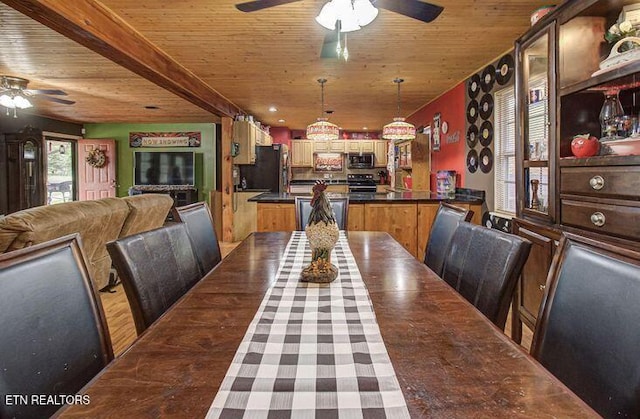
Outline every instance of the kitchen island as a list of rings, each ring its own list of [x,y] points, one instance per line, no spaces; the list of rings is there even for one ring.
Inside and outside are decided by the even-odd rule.
[[[347,224],[347,231],[381,231],[388,232],[412,254],[422,261],[433,221],[440,202],[445,202],[475,211],[472,222],[480,225],[482,218],[482,208],[484,201],[483,191],[460,189],[455,196],[447,196],[426,192],[413,192],[351,193],[345,194],[329,193],[328,197],[349,197],[349,206]],[[309,196],[308,194],[272,193],[264,193],[253,197],[248,201],[257,202],[257,231],[265,232],[276,231],[291,231],[296,229],[295,210],[294,204],[296,196]]]

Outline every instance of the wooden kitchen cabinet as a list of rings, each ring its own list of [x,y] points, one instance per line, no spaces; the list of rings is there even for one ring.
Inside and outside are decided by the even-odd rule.
[[[417,211],[417,259],[424,261],[424,258],[428,241],[435,216],[440,205],[438,204],[427,203],[429,204],[418,204]]]
[[[387,203],[379,204],[374,203],[370,204],[365,204],[365,230],[370,231],[383,231],[388,233],[412,254],[417,257],[417,205],[414,203],[407,204],[397,203]]]
[[[295,207],[294,204],[288,203],[258,203],[257,220],[257,231],[262,232],[285,231],[296,231]]]
[[[313,167],[313,159],[314,145],[312,140],[293,140],[291,144],[291,163],[292,167]]]
[[[374,163],[375,167],[386,167],[388,160],[388,148],[387,141],[383,140],[375,140],[374,143]]]
[[[256,156],[255,146],[271,146],[273,141],[271,136],[251,122],[247,121],[234,121],[233,126],[233,141],[239,144],[239,153],[233,160],[234,164],[255,164]]]
[[[317,141],[313,141],[313,151],[316,152],[329,152],[329,141],[323,141],[315,140]]]
[[[333,141],[313,141],[313,151],[316,152],[339,153],[344,153],[345,149],[346,141],[340,140],[335,140]]]
[[[247,121],[235,121],[233,124],[233,142],[237,143],[239,148],[238,153],[233,159],[233,164],[255,164],[256,158],[256,141],[255,130],[252,128],[255,126]]]
[[[336,140],[338,141],[330,141],[329,144],[329,151],[332,152],[344,153],[345,152],[346,142],[341,140]]]
[[[424,252],[431,229],[433,220],[439,206],[439,202],[430,202],[420,203],[414,202],[406,203],[395,201],[396,202],[373,203],[349,203],[347,226],[347,231],[381,231],[388,232],[412,254],[420,260],[424,260]],[[295,230],[295,208],[293,203],[258,203],[257,207],[258,215],[258,231],[290,231]],[[482,204],[476,204],[452,203],[455,205],[473,210],[477,214],[481,214]],[[480,223],[481,215],[477,219],[473,217],[472,222]],[[329,185],[333,186],[345,186],[343,185]]]
[[[365,204],[349,204],[348,210],[347,225],[347,231],[364,231],[365,229],[364,217],[365,209]]]
[[[374,153],[374,140],[346,140],[346,153]]]

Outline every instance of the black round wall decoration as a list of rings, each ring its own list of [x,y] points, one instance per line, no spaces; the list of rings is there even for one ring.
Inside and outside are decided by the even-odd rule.
[[[482,146],[486,147],[490,145],[492,141],[493,137],[493,124],[489,121],[484,121],[480,127],[479,134],[479,140]]]
[[[495,67],[492,65],[488,65],[483,71],[481,77],[481,86],[482,90],[486,93],[490,92],[493,87],[495,80]]]
[[[477,171],[478,167],[478,154],[476,150],[472,149],[468,151],[467,158],[466,157],[467,168],[470,173],[474,173]]]
[[[478,111],[478,107],[479,107],[478,103],[475,99],[470,101],[467,107],[466,117],[469,124],[474,124],[476,121],[478,117],[479,112]]]
[[[476,145],[478,142],[478,129],[476,125],[475,124],[469,126],[466,137],[466,141],[469,148],[473,149]]]
[[[492,170],[493,164],[493,154],[491,150],[487,147],[486,147],[481,150],[479,157],[479,165],[480,169],[484,174],[488,173]]]
[[[505,54],[499,61],[496,70],[496,81],[501,85],[508,83],[512,76],[515,70],[513,57],[509,54]]]
[[[494,105],[493,96],[489,93],[485,93],[482,97],[479,104],[479,113],[482,119],[486,120],[489,119],[492,113]]]
[[[480,77],[478,74],[474,74],[468,81],[468,95],[471,99],[475,99],[478,95],[480,91],[481,88],[480,83]]]

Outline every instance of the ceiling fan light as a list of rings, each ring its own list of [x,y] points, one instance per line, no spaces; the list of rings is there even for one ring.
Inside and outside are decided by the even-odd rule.
[[[355,13],[357,17],[358,24],[361,26],[365,26],[369,24],[377,17],[378,13],[378,9],[373,6],[369,0],[354,0],[353,6]]]
[[[15,104],[13,100],[9,95],[5,94],[1,95],[0,96],[0,105],[7,108],[15,108]]]
[[[326,28],[331,30],[335,30],[337,19],[337,11],[334,3],[332,1],[325,4],[321,10],[320,14],[314,19],[322,26]]]
[[[355,15],[355,13],[351,13],[350,15],[341,19],[340,20],[341,24],[341,28],[340,31],[344,33],[351,32],[361,29],[361,28]]]
[[[335,2],[335,6],[337,14],[337,19],[341,22],[340,31],[344,33],[355,31],[361,29],[360,25],[358,23],[358,19],[353,7],[352,0],[332,0]]]
[[[33,106],[30,101],[22,96],[18,95],[14,97],[13,101],[16,107],[20,109],[25,109],[30,108]]]

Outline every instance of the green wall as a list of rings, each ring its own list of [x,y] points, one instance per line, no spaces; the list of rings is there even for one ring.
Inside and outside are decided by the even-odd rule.
[[[85,124],[85,138],[104,138],[115,139],[117,143],[117,177],[118,183],[117,196],[126,196],[129,188],[133,185],[134,168],[133,157],[133,151],[195,151],[195,182],[198,189],[199,200],[208,200],[209,192],[215,189],[215,123],[186,123],[164,124],[129,124],[105,123],[103,124]],[[182,131],[201,131],[201,147],[143,147],[133,148],[129,146],[129,132],[179,132]]]

